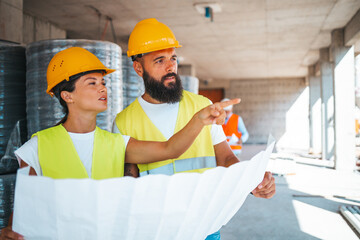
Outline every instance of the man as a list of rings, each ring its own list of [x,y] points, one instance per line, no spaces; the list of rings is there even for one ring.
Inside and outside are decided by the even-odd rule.
[[[234,154],[238,156],[238,158],[241,153],[242,147],[242,143],[246,142],[249,136],[242,118],[239,115],[233,114],[233,106],[231,105],[229,106],[224,108],[226,115],[225,124],[223,125],[222,126],[228,142]],[[220,102],[223,102],[229,100],[227,97]]]
[[[183,90],[177,70],[177,57],[175,49],[181,46],[170,29],[164,24],[153,18],[140,21],[135,27],[130,36],[127,55],[132,58],[134,68],[137,74],[143,78],[145,87],[145,93],[117,115],[114,125],[113,130],[140,140],[165,141],[182,128],[194,113],[211,103],[207,98]],[[233,153],[227,143],[226,138],[220,126],[211,125],[204,128],[192,145],[186,152],[177,159],[172,159],[151,164],[146,164],[126,166],[125,175],[144,176],[150,174],[164,174],[171,175],[178,172],[202,172],[210,168],[221,166],[227,167],[239,161]],[[275,183],[271,173],[267,171],[261,184],[252,192],[256,197],[269,198],[275,194]],[[208,236],[206,240],[220,239],[220,232]]]

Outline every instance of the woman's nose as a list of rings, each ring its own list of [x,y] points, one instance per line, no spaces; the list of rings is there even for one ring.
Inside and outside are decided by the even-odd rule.
[[[104,85],[100,85],[103,87],[100,88],[100,92],[107,92],[107,87]]]

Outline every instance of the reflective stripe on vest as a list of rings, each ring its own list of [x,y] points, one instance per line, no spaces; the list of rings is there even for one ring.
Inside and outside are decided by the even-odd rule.
[[[180,160],[174,161],[174,163],[168,164],[158,168],[141,172],[139,176],[145,176],[151,174],[157,174],[172,175],[176,173],[189,171],[197,169],[202,169],[215,168],[216,166],[216,159],[213,157],[199,157],[197,158],[182,159]]]
[[[61,124],[38,132],[32,136],[37,136],[38,140],[38,150],[39,162],[44,176],[50,177],[55,179],[74,178],[87,178],[89,177],[83,164],[78,155],[74,145],[70,136],[66,130]],[[120,134],[111,133],[96,127],[94,135],[94,146],[92,156],[92,160],[91,179],[103,179],[117,177],[122,177],[124,172],[124,168],[125,146],[123,138]]]
[[[227,141],[229,145],[232,150],[241,150],[242,149],[242,145],[230,145],[229,142],[231,139],[231,137],[227,137]]]
[[[232,150],[241,150],[242,149],[242,145],[229,145]]]
[[[153,124],[144,111],[137,99],[116,116],[116,124],[121,133],[143,141],[166,141],[166,139],[158,128]],[[169,166],[165,167],[164,166],[169,165],[173,167],[173,162],[180,161],[186,159],[209,158],[213,158],[215,163],[215,154],[211,136],[211,126],[205,126],[195,140],[188,150],[183,153],[178,159],[173,159],[147,164],[138,164],[140,172],[153,172],[153,170],[164,167],[165,168],[170,168]],[[210,101],[206,98],[202,96],[185,91],[183,91],[183,97],[179,104],[178,116],[175,128],[175,133],[181,130],[190,120],[196,112],[209,105]],[[203,172],[205,169],[192,168],[190,171],[198,170],[198,172]],[[175,173],[173,169],[171,173]]]

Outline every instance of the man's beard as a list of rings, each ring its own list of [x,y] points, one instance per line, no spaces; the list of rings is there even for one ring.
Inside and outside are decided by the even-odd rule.
[[[144,79],[145,91],[154,99],[163,103],[176,103],[180,101],[182,97],[183,88],[182,85],[181,80],[178,74],[173,73],[169,73],[162,77],[160,82],[154,79],[154,78],[149,75],[147,71],[144,70],[143,79]],[[163,84],[167,77],[171,77],[174,76],[175,78],[175,82],[173,82],[169,83],[168,87],[167,87]]]

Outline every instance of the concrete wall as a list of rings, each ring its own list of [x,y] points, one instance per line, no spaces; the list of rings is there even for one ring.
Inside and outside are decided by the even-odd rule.
[[[239,97],[242,99],[241,104],[234,106],[234,112],[242,116],[250,136],[247,143],[266,143],[270,132],[277,140],[277,148],[280,149],[308,150],[309,146],[309,121],[308,117],[309,111],[309,92],[304,79],[300,78],[295,79],[277,79],[255,80],[234,80],[230,82],[230,88],[225,90],[225,96],[230,98]]]
[[[23,17],[23,43],[27,44],[36,41],[50,39],[62,39],[66,38],[66,31],[45,20],[40,19],[26,14],[24,14]]]
[[[23,24],[23,0],[0,0],[0,40],[12,41],[13,42],[22,43],[23,38],[21,29]]]
[[[221,88],[226,89],[230,88],[230,84],[231,80],[223,79],[215,79],[217,80],[209,79],[199,79],[199,89],[203,90],[212,89],[216,89]]]
[[[23,0],[0,0],[0,40],[4,40],[19,43],[23,43],[27,44],[36,41],[48,39],[66,38],[66,31],[49,22],[49,21],[34,17],[27,14],[23,12]]]

